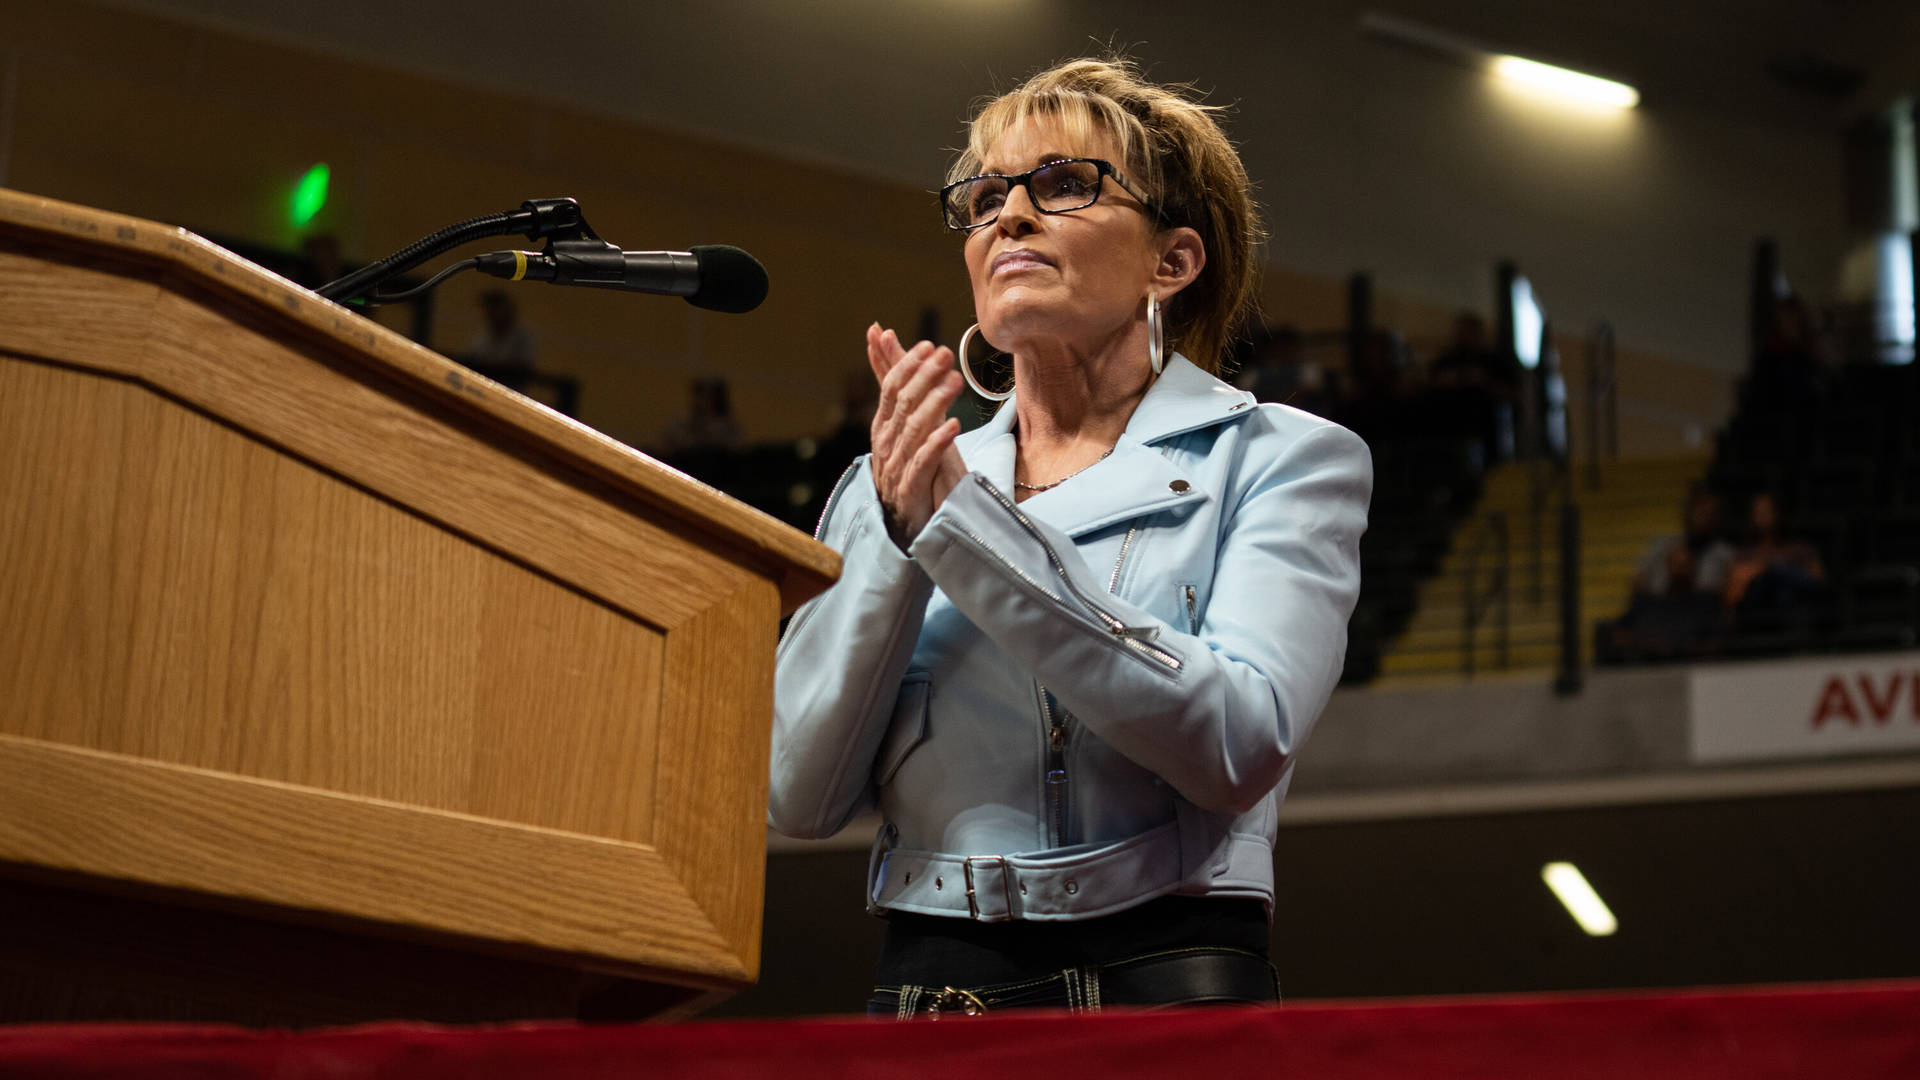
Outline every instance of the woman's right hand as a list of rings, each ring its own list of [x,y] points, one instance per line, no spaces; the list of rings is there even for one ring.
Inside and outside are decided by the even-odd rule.
[[[893,540],[904,551],[967,470],[953,441],[960,431],[959,420],[944,418],[964,386],[950,350],[924,341],[904,350],[896,334],[875,324],[868,328],[866,339],[869,362],[880,385],[880,397],[872,425],[872,474]]]

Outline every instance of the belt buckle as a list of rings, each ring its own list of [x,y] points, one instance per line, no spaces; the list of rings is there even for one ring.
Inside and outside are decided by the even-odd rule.
[[[987,922],[1010,921],[1013,917],[1012,889],[1007,873],[1006,858],[997,855],[983,856],[967,856],[963,863],[965,890],[969,908],[969,916],[972,920]],[[994,861],[999,863],[1000,876],[1005,904],[1005,915],[982,918],[975,886],[974,865],[976,861]]]
[[[988,1012],[988,1007],[977,995],[967,990],[946,986],[941,992],[932,996],[928,1004],[929,1019],[938,1020],[944,1015],[951,1013],[970,1017],[983,1015]]]

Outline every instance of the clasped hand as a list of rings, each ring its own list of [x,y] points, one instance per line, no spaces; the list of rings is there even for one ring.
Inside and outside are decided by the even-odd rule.
[[[967,470],[954,441],[960,431],[959,421],[944,416],[959,396],[963,383],[950,349],[924,341],[904,350],[896,334],[874,323],[866,332],[868,359],[880,386],[880,396],[871,428],[872,454],[871,471],[892,539],[903,550],[915,538]]]

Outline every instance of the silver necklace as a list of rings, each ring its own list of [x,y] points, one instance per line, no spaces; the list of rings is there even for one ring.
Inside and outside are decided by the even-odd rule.
[[[1016,488],[1031,492],[1039,492],[1049,490],[1058,486],[1071,479],[1109,457],[1115,448],[1111,447],[1093,462],[1067,475],[1053,481],[1041,484],[1030,484],[1015,480]]]

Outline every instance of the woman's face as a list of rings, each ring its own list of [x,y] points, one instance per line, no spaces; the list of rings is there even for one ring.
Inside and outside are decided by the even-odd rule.
[[[1076,211],[1045,215],[1036,209],[1025,186],[1011,190],[996,222],[970,232],[965,244],[965,259],[972,284],[976,317],[987,340],[999,349],[1023,354],[1060,344],[1089,351],[1127,330],[1144,303],[1159,258],[1149,210],[1110,178],[1104,178],[1097,203]],[[981,171],[1017,175],[1056,159],[1084,157],[1106,160],[1131,176],[1110,136],[1102,134],[1089,144],[1069,139],[1062,125],[1041,117],[1013,126],[988,149]]]

